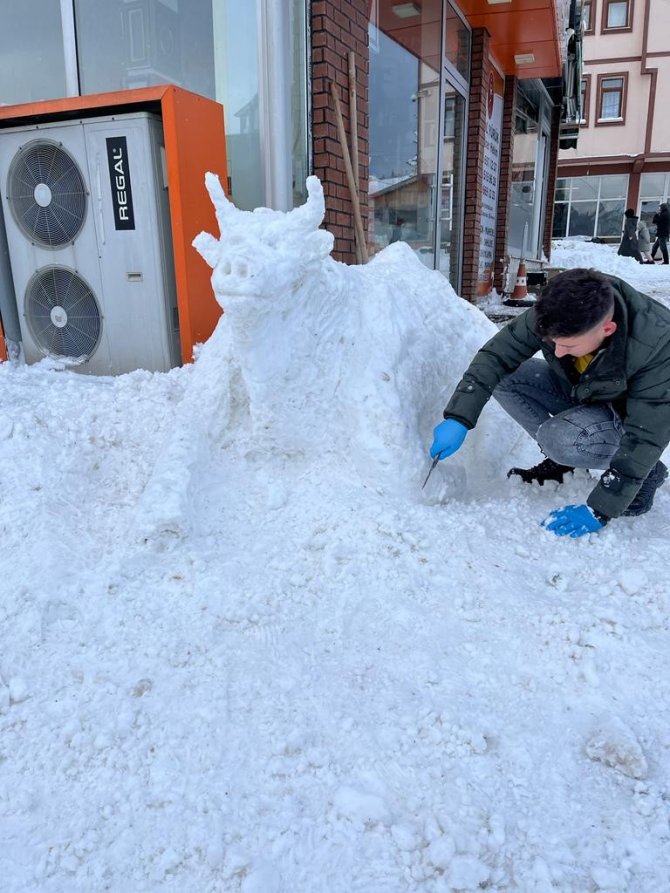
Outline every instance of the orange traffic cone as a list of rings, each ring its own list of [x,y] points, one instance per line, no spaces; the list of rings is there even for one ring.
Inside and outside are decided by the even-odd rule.
[[[528,297],[527,282],[527,274],[525,262],[521,260],[518,267],[515,285],[511,296],[513,300],[521,300]]]
[[[510,306],[530,306],[535,302],[529,299],[527,285],[527,274],[525,262],[522,258],[519,263],[514,289],[509,299],[505,300],[503,303]]]

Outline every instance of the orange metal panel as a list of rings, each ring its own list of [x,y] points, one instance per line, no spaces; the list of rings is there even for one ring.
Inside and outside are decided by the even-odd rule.
[[[46,118],[52,119],[73,117],[73,113],[84,112],[114,108],[145,106],[151,103],[160,102],[169,85],[161,85],[156,87],[139,88],[132,90],[63,98],[16,105],[0,106],[0,121],[4,121],[7,126],[24,122],[29,119],[31,123],[38,123]]]
[[[194,345],[207,339],[212,332],[221,314],[221,309],[214,297],[210,281],[211,270],[192,247],[192,240],[202,230],[217,232],[215,213],[204,184],[204,175],[208,171],[218,174],[224,187],[227,182],[227,170],[223,107],[207,98],[172,87],[165,95],[162,103],[176,276],[181,338],[182,360],[188,363],[192,358]]]
[[[4,330],[0,320],[0,361],[4,361],[8,359],[7,351],[6,350]]]
[[[160,112],[163,120],[180,329],[182,362],[192,361],[194,344],[208,339],[222,311],[214,298],[210,282],[210,270],[191,245],[192,238],[202,229],[216,232],[216,217],[204,184],[204,174],[209,170],[219,175],[224,186],[227,182],[226,150],[223,107],[214,101],[169,84],[131,90],[81,96],[17,105],[0,107],[0,127],[83,116],[146,109]]]

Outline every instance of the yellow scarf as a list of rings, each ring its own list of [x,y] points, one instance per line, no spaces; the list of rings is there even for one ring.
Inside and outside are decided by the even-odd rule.
[[[593,358],[593,354],[586,354],[586,355],[574,358],[574,365],[577,372],[581,375],[586,370]]]

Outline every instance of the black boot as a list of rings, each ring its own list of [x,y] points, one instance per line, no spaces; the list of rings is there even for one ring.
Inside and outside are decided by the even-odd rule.
[[[652,507],[656,491],[665,481],[668,476],[668,470],[664,463],[659,460],[649,473],[643,482],[637,494],[627,509],[623,513],[624,516],[637,516],[648,512]]]
[[[548,458],[538,464],[528,469],[524,469],[515,467],[508,471],[507,477],[514,475],[521,477],[524,482],[529,483],[538,482],[541,486],[548,480],[563,483],[564,475],[568,472],[574,472],[574,467],[559,464]]]

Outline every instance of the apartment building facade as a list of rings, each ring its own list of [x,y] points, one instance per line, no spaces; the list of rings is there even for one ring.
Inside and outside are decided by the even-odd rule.
[[[670,200],[670,116],[668,112],[668,86],[670,82],[670,4],[662,0],[585,0],[582,4],[583,69],[581,83],[581,120],[577,147],[559,152],[553,231],[554,237],[581,236],[614,240],[620,236],[624,211],[630,207],[650,224],[659,204]]]

